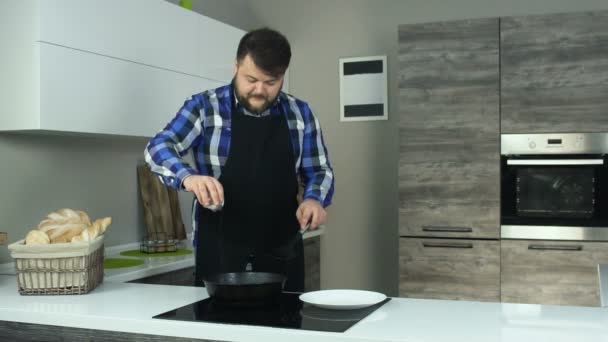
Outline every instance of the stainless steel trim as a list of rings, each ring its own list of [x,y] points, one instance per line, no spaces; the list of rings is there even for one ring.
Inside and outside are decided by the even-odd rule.
[[[549,133],[545,134],[501,134],[501,155],[509,155],[518,154],[526,155],[563,154],[603,154],[608,153],[608,133]]]
[[[507,159],[507,165],[604,165],[604,160],[602,159]]]
[[[545,240],[563,240],[586,241],[608,241],[608,227],[585,227],[563,226],[542,226],[520,225],[501,225],[501,239],[522,239]]]

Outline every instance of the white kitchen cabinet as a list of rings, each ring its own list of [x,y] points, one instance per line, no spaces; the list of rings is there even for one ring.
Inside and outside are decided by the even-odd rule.
[[[234,55],[243,31],[161,0],[98,1],[50,0],[0,1],[0,75],[0,131],[27,130],[41,130],[107,134],[148,137],[163,127],[175,114],[186,98],[195,93],[228,83],[234,73]]]
[[[45,42],[168,69],[221,81],[229,81],[232,76],[237,45],[244,31],[162,0],[115,0],[93,1],[69,0],[54,0],[52,1],[39,1],[40,21],[39,41]]]
[[[38,129],[61,131],[139,136],[144,137],[151,136],[167,124],[188,97],[203,90],[220,86],[224,83],[139,64],[41,43],[40,48],[41,63],[40,80],[40,105]]]

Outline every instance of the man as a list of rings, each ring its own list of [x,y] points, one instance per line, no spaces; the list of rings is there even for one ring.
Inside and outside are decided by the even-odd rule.
[[[145,158],[152,171],[160,175],[165,184],[195,193],[193,216],[196,230],[194,243],[196,247],[196,285],[202,285],[203,277],[216,273],[245,271],[249,264],[253,271],[280,273],[287,275],[285,290],[299,292],[304,291],[304,260],[300,229],[315,229],[326,220],[325,208],[330,204],[334,189],[334,176],[323,140],[319,123],[307,103],[281,91],[284,74],[290,62],[291,52],[289,42],[281,33],[267,28],[250,31],[240,41],[237,52],[235,74],[231,84],[194,95],[188,99],[172,121],[147,144]],[[197,168],[190,167],[182,158],[191,149]],[[303,201],[298,204],[298,175],[304,188]]]

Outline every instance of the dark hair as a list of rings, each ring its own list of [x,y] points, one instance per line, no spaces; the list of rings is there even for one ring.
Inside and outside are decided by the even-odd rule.
[[[253,30],[244,35],[241,39],[237,51],[237,62],[241,63],[248,54],[251,57],[256,66],[265,72],[275,77],[283,74],[289,65],[291,54],[291,49],[288,40],[279,32],[269,28],[265,27],[259,29]]]

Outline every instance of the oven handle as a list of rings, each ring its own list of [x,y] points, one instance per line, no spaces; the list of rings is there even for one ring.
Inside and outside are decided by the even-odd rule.
[[[507,165],[604,165],[604,160],[602,159],[507,159]]]
[[[532,244],[528,246],[528,249],[533,250],[549,250],[568,251],[581,251],[583,250],[583,246],[579,245],[540,245]]]

